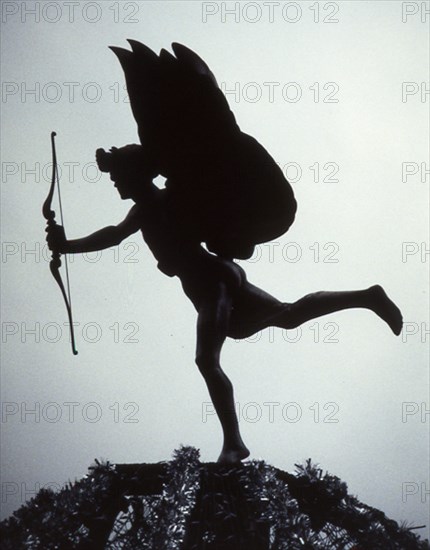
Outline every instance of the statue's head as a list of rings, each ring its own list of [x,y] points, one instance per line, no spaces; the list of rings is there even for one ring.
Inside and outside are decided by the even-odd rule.
[[[122,198],[134,198],[139,189],[145,182],[151,181],[157,174],[148,166],[148,162],[143,153],[143,146],[136,144],[131,144],[120,148],[112,147],[108,152],[101,148],[96,150],[96,159],[99,169],[103,172],[109,172],[111,179],[115,184]]]

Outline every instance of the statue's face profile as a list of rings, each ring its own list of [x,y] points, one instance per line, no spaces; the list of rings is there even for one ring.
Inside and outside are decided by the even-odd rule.
[[[136,199],[143,180],[146,181],[148,177],[144,170],[142,159],[142,146],[134,144],[130,144],[121,148],[112,147],[108,153],[102,148],[96,149],[96,159],[99,169],[103,172],[109,172],[111,181],[113,181],[120,195],[121,199]]]
[[[114,186],[117,190],[122,200],[131,199],[133,198],[133,188],[132,181],[130,178],[130,173],[123,171],[119,170],[115,170],[110,172],[110,179],[114,182]]]

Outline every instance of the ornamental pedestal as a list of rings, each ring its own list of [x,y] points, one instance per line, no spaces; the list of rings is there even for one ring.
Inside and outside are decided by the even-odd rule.
[[[11,550],[22,548],[46,550],[52,549],[107,550],[119,549],[130,550],[290,550],[302,549],[355,550],[422,550],[430,548],[427,541],[420,540],[413,530],[419,528],[400,526],[380,511],[365,505],[349,494],[344,482],[314,466],[309,459],[304,465],[296,465],[296,472],[291,474],[275,468],[262,461],[251,461],[232,466],[199,462],[199,452],[191,447],[183,447],[174,453],[173,461],[154,464],[114,464],[96,462],[87,476],[57,492],[42,490],[30,501],[1,523],[2,549]]]

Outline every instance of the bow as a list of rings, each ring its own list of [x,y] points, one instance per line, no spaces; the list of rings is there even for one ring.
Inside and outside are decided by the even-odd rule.
[[[61,253],[53,249],[50,264],[50,270],[60,289],[63,296],[67,311],[69,320],[72,351],[75,356],[78,353],[75,347],[75,342],[73,324],[71,305],[70,290],[67,260],[65,255],[65,262],[67,286],[67,295],[59,270],[62,264],[60,258]],[[52,201],[55,187],[55,183],[57,180],[61,223],[64,228],[60,191],[58,173],[55,144],[56,132],[51,132],[52,160],[53,164],[51,184],[48,195],[43,205],[42,212],[44,217],[47,221],[47,228],[56,226],[55,213],[51,208]]]

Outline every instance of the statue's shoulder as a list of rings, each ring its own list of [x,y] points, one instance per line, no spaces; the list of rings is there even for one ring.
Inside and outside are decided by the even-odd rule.
[[[136,203],[136,204],[133,205],[129,211],[126,217],[126,220],[131,220],[140,218],[142,214],[142,210],[140,205]]]
[[[123,230],[125,234],[129,235],[141,229],[142,223],[142,214],[140,206],[138,204],[134,204],[127,214],[123,221],[119,225],[118,227]]]

